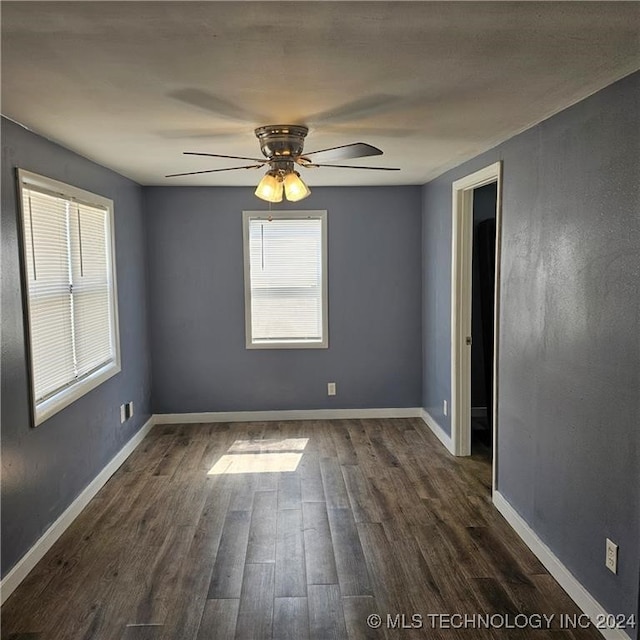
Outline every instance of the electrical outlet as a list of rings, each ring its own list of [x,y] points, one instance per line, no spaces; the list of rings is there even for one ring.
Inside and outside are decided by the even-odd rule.
[[[121,424],[123,423],[132,417],[134,412],[133,401],[120,405],[120,416]]]
[[[336,383],[334,382],[329,382],[327,385],[327,392],[328,396],[335,396],[336,394]]]
[[[443,403],[443,408],[444,416],[447,416],[448,414],[448,404],[447,400],[444,400]]]
[[[608,569],[615,574],[617,574],[618,547],[618,546],[608,538],[606,540],[606,560],[605,564]]]

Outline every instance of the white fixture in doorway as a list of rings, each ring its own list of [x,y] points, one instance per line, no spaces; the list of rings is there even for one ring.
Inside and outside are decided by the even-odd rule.
[[[473,189],[497,182],[496,219],[496,251],[493,373],[493,424],[494,450],[493,463],[495,477],[496,460],[495,441],[497,426],[497,371],[499,299],[501,216],[501,162],[497,162],[454,182],[452,186],[452,268],[451,295],[451,437],[455,456],[471,455],[471,333],[472,277],[473,211]]]

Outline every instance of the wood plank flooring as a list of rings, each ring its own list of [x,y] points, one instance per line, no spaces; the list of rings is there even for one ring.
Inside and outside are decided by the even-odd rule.
[[[576,615],[579,611],[493,507],[490,500],[491,466],[486,454],[460,460],[450,456],[419,419],[392,419],[156,426],[3,606],[1,628],[4,640],[373,640],[415,639],[595,640],[601,637],[594,629],[559,630],[559,614]],[[498,614],[505,623],[519,614],[556,616],[551,629],[454,628],[458,619],[433,616]],[[383,616],[381,628],[369,628],[366,618],[372,614]],[[208,474],[215,464],[234,473]]]

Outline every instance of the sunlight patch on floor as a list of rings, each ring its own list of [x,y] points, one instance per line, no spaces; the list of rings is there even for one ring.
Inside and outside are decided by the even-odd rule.
[[[259,473],[292,472],[296,470],[302,458],[302,453],[308,442],[308,438],[288,438],[286,439],[245,440],[236,440],[222,457],[209,470],[208,475]]]
[[[228,453],[274,452],[287,451],[291,452],[304,450],[308,442],[308,438],[287,438],[285,439],[242,440],[236,440],[228,450]]]

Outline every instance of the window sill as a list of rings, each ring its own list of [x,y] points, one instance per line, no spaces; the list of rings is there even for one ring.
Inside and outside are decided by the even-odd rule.
[[[75,384],[61,391],[50,398],[37,404],[35,408],[35,422],[34,426],[38,426],[60,411],[101,384],[121,371],[120,363],[109,363]]]
[[[293,341],[265,341],[263,342],[259,341],[245,344],[247,349],[328,349],[328,339],[324,340]]]

